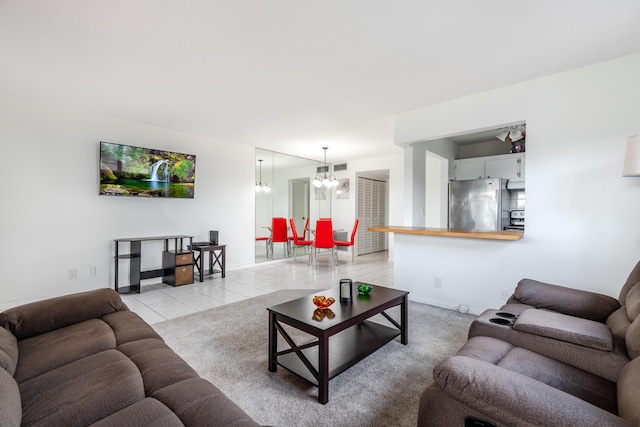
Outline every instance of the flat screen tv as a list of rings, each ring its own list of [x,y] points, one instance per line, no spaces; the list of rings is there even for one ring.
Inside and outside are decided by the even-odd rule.
[[[187,154],[105,142],[100,142],[100,195],[115,196],[132,196],[178,198],[194,198],[196,156]]]

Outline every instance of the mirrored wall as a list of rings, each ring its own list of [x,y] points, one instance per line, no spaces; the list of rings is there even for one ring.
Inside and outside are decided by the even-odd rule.
[[[255,229],[256,243],[255,262],[262,262],[275,259],[282,259],[286,257],[286,243],[277,242],[273,244],[273,253],[267,252],[267,239],[271,234],[272,217],[285,217],[288,226],[290,218],[294,218],[298,235],[302,237],[305,221],[309,217],[309,225],[311,229],[319,217],[331,217],[331,192],[335,190],[325,188],[317,189],[311,184],[323,163],[316,161],[257,148],[255,160],[256,191],[255,196],[255,216],[256,220]],[[298,256],[304,249],[299,249]],[[289,230],[288,235],[292,235]]]

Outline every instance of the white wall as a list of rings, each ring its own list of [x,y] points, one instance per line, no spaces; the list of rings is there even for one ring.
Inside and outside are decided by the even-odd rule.
[[[452,307],[462,303],[478,310],[502,305],[501,288],[513,289],[520,278],[529,277],[617,296],[622,284],[640,256],[640,223],[637,218],[640,207],[640,178],[622,178],[621,171],[627,136],[640,133],[640,53],[630,56],[466,97],[409,112],[396,118],[395,142],[403,147],[413,142],[439,138],[511,122],[527,121],[527,215],[525,238],[517,243],[421,236],[402,237],[405,250],[401,251],[396,237],[396,287],[411,290],[411,299]],[[433,277],[442,277],[442,289],[433,288]],[[404,193],[408,199],[414,193],[409,181]],[[405,200],[405,211],[415,211],[411,200]],[[416,150],[407,147],[407,156]],[[405,216],[405,224],[413,220]],[[405,156],[405,165],[412,161]]]
[[[350,178],[350,199],[335,199],[335,190],[332,190],[332,203],[334,228],[349,231],[349,239],[356,213],[357,187],[356,173],[370,171],[389,170],[389,181],[388,220],[390,224],[398,224],[403,220],[404,190],[403,154],[400,149],[397,155],[352,160],[348,161],[348,170],[334,173],[337,179]],[[394,248],[393,236],[389,236],[389,256],[392,260]]]
[[[208,230],[219,230],[221,243],[227,243],[227,265],[230,269],[254,264],[254,148],[220,141],[103,115],[76,111],[59,105],[50,105],[4,94],[0,96],[0,126],[2,197],[0,228],[0,269],[2,276],[0,302],[37,298],[103,287],[113,287],[113,264],[114,239],[118,238],[176,234],[194,235],[196,240],[208,240]],[[100,140],[196,154],[195,199],[158,199],[98,196],[98,172],[99,144]],[[161,247],[143,244],[143,268],[158,268],[161,264]],[[68,269],[77,269],[78,280],[67,280]],[[96,267],[96,276],[89,276],[89,267]]]

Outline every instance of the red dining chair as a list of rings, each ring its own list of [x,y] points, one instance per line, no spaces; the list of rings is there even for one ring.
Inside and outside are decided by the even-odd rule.
[[[256,237],[255,240],[258,241],[265,241],[266,255],[267,259],[269,256],[269,237]]]
[[[298,238],[301,240],[305,240],[307,231],[308,229],[309,219],[307,216],[305,223],[302,236]],[[289,240],[293,242],[294,238],[293,236],[289,236]],[[292,223],[291,227],[293,228],[294,226]],[[291,218],[290,221],[293,221],[293,218]]]
[[[313,258],[315,263],[317,264],[317,249],[331,249],[332,267],[337,264],[337,258],[336,249],[334,243],[332,224],[332,220],[318,220],[316,223],[316,227],[315,238],[313,246]]]
[[[284,217],[273,217],[272,220],[271,233],[271,237],[269,241],[270,247],[271,256],[273,259],[273,243],[284,243],[285,252],[287,257],[289,257],[289,243],[286,220]]]
[[[310,246],[314,244],[313,240],[299,240],[293,217],[290,220],[291,229],[293,234],[293,250],[294,264],[296,261],[296,248],[299,247]],[[309,263],[311,259],[311,251],[309,257]],[[308,223],[308,218],[307,221]]]
[[[351,247],[352,255],[352,262],[354,261],[355,247],[355,237],[357,230],[359,222],[360,221],[356,218],[354,222],[354,226],[351,235],[351,240],[349,241],[345,241],[335,240],[334,243],[336,247]],[[337,257],[337,253],[336,251],[336,255]]]

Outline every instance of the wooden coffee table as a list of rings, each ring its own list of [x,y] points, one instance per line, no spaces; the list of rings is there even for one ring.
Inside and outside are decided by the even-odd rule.
[[[280,365],[318,387],[318,401],[323,404],[328,402],[328,381],[355,364],[392,340],[399,335],[401,344],[408,344],[408,297],[408,292],[374,285],[369,295],[360,297],[355,290],[357,282],[354,282],[354,296],[352,304],[340,303],[339,288],[320,291],[301,298],[267,308],[269,312],[269,353],[268,370],[274,373]],[[281,324],[286,324],[316,337],[315,341],[299,346],[284,329]],[[335,298],[336,302],[327,309],[319,311],[312,301],[313,295],[322,295]],[[394,327],[387,326],[367,320],[377,314],[382,314]],[[384,310],[400,305],[400,322],[395,321]],[[278,351],[278,332],[290,346],[286,350]]]

